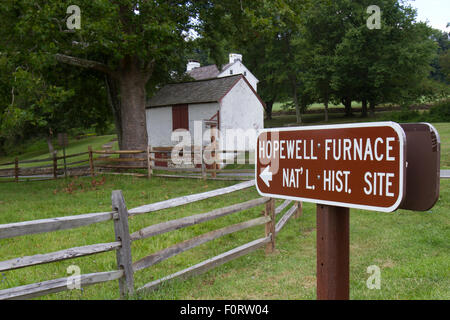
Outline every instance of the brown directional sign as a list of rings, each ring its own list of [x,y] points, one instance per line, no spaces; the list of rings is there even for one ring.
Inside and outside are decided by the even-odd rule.
[[[389,212],[396,210],[402,202],[405,193],[406,165],[405,157],[406,147],[405,132],[399,124],[392,122],[376,122],[370,123],[270,129],[264,130],[258,135],[256,150],[256,184],[258,192],[264,196],[324,204],[334,206]]]

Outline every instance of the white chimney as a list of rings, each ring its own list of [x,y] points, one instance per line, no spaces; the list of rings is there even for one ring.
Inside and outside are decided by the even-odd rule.
[[[201,66],[199,62],[194,60],[190,60],[187,65],[187,69],[186,71],[188,72],[196,68],[199,68]]]
[[[231,53],[229,55],[229,63],[233,63],[238,60],[242,62],[242,58],[243,56],[241,54]]]

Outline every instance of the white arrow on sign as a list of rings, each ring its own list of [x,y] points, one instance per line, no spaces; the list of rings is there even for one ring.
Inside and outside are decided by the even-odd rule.
[[[259,176],[264,182],[267,186],[268,187],[270,187],[270,183],[268,182],[272,181],[272,172],[268,171],[270,170],[270,166],[267,166],[261,173]]]

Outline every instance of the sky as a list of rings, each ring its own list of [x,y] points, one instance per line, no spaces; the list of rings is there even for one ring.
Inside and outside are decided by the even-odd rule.
[[[450,0],[418,0],[412,1],[412,0],[408,2],[412,5],[411,6],[417,9],[418,13],[417,20],[420,21],[424,21],[424,22],[428,20],[428,24],[434,28],[443,30],[444,31],[450,31],[450,27],[446,29],[446,25],[450,22]]]

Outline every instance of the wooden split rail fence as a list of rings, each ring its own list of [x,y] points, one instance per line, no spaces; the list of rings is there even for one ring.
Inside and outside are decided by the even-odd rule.
[[[275,199],[259,198],[203,213],[155,224],[130,234],[128,222],[130,217],[176,207],[254,187],[254,181],[248,181],[233,186],[197,194],[190,195],[155,203],[128,210],[121,191],[112,191],[112,211],[7,224],[0,225],[0,239],[12,238],[26,235],[78,228],[106,221],[114,221],[115,242],[102,243],[73,248],[51,253],[16,258],[0,262],[0,272],[86,256],[116,250],[117,270],[80,275],[79,282],[81,287],[114,280],[119,280],[119,297],[123,298],[141,292],[155,289],[166,281],[178,278],[184,278],[199,274],[265,246],[267,254],[274,250],[276,235],[292,216],[300,217],[302,208],[301,203],[295,203],[289,208],[291,201],[285,201],[275,209]],[[200,245],[226,235],[259,225],[265,225],[264,236],[183,270],[144,285],[135,290],[134,273],[152,266],[162,261]],[[137,241],[222,217],[234,213],[256,207],[265,204],[264,216],[215,230],[171,246],[133,262],[132,257],[132,243]],[[68,282],[73,281],[72,277],[56,279],[2,290],[0,290],[0,299],[26,299],[63,291],[69,290]],[[276,223],[276,216],[285,210],[284,214]]]
[[[190,152],[189,158],[192,163],[197,163],[199,167],[189,166],[175,166],[171,159],[172,147],[149,147],[145,150],[94,150],[90,146],[86,152],[62,156],[54,156],[48,158],[31,160],[20,160],[16,157],[14,161],[0,164],[0,182],[38,181],[56,179],[62,176],[78,176],[89,175],[94,176],[98,173],[105,174],[130,175],[150,178],[154,176],[159,177],[228,180],[249,180],[254,173],[254,169],[226,169],[222,170],[219,168],[220,160],[216,155],[230,153],[238,157],[244,156],[245,162],[245,153],[234,151],[214,151],[212,160],[207,163],[204,158],[205,148],[196,148]],[[68,162],[68,159],[77,157],[76,161]],[[225,177],[217,177],[221,173],[226,173]],[[134,172],[140,168],[141,173]],[[79,158],[86,155],[84,159]],[[167,167],[162,165],[166,163]],[[112,157],[116,155],[120,157]],[[243,174],[246,176],[238,176]]]
[[[38,181],[43,180],[56,179],[60,176],[75,175],[79,176],[89,173],[89,159],[76,159],[76,161],[68,162],[66,160],[76,157],[80,157],[90,154],[87,152],[73,154],[62,156],[57,156],[55,152],[52,157],[42,159],[28,160],[21,160],[17,157],[11,162],[0,164],[0,182]]]
[[[220,165],[225,161],[219,159],[219,154],[232,154],[236,157],[243,157],[243,162],[245,162],[246,153],[238,151],[217,151],[211,152],[205,148],[195,148],[192,150],[188,150],[187,160],[191,163],[195,163],[200,167],[178,165],[174,165],[171,157],[172,151],[172,147],[149,147],[145,150],[93,150],[89,147],[90,171],[93,177],[97,172],[113,174],[125,174],[150,178],[154,176],[158,177],[177,178],[207,179],[220,180],[241,180],[246,181],[252,178],[254,171],[253,169],[220,169]],[[141,169],[146,171],[146,173],[125,173],[124,171],[131,169]],[[205,161],[204,152],[209,152],[213,153],[211,160]],[[109,157],[112,155],[125,155],[128,157]],[[226,177],[217,177],[221,173],[227,173]],[[95,157],[95,155],[100,155],[100,157]],[[238,176],[242,174],[246,176]],[[161,166],[165,164],[168,166]]]

